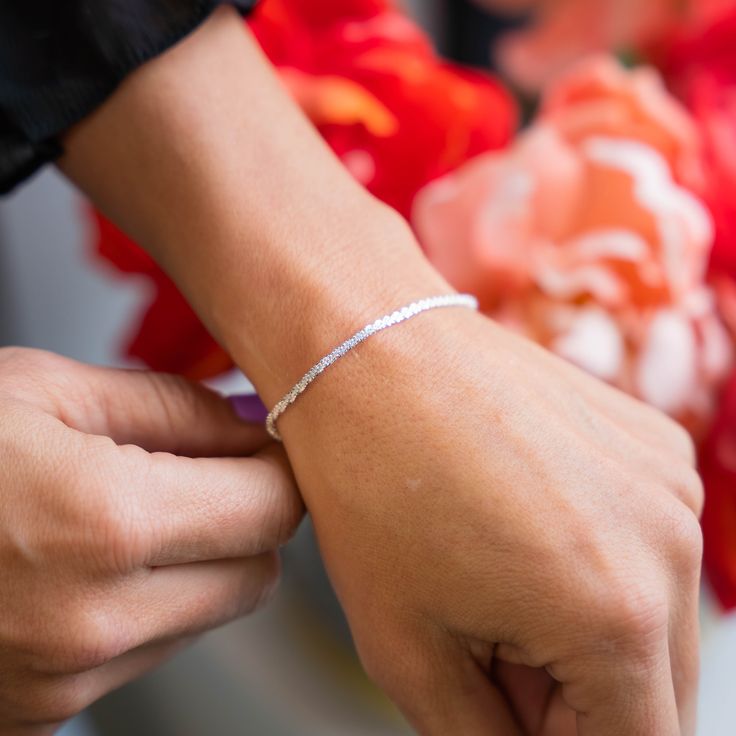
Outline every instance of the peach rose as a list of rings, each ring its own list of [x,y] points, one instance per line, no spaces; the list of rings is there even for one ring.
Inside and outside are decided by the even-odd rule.
[[[528,91],[538,90],[583,57],[591,53],[606,51],[640,51],[685,26],[691,27],[708,24],[735,5],[735,0],[477,0],[478,4],[498,10],[516,12],[533,8],[534,12],[530,27],[511,34],[498,45],[497,54],[500,65],[518,85]]]
[[[481,155],[454,173],[425,187],[415,201],[413,223],[429,257],[456,288],[478,294],[485,312],[599,377],[670,413],[697,432],[712,410],[713,393],[729,368],[731,354],[727,335],[718,318],[704,276],[713,238],[712,220],[701,201],[680,182],[697,172],[697,137],[686,113],[669,97],[652,71],[626,72],[612,60],[597,57],[552,87],[536,123],[506,152]]]

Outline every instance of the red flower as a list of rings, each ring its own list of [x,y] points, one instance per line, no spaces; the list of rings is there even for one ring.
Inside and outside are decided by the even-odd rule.
[[[731,9],[705,28],[682,30],[657,51],[655,55],[670,86],[692,112],[703,137],[707,179],[702,196],[712,214],[716,232],[710,267],[711,278],[718,292],[721,312],[736,336],[736,171],[736,3]],[[701,469],[706,491],[706,505],[703,519],[706,570],[717,594],[725,607],[736,608],[736,374],[724,395],[720,414],[701,452]]]
[[[489,76],[447,64],[438,58],[424,33],[388,0],[263,0],[249,21],[252,31],[294,95],[329,144],[357,179],[379,198],[408,217],[416,193],[426,184],[450,171],[477,154],[502,147],[511,139],[516,123],[516,109],[509,95]],[[99,251],[126,272],[143,273],[154,281],[158,293],[128,351],[153,368],[204,377],[224,371],[233,364],[209,336],[171,282],[132,242],[99,216],[101,224]]]
[[[182,372],[194,379],[203,379],[223,373],[232,367],[232,361],[213,339],[173,283],[150,257],[121,231],[98,212],[92,210],[92,215],[98,227],[98,253],[111,262],[123,273],[144,275],[152,281],[155,295],[125,350],[129,356],[137,358],[153,369],[168,372]]]
[[[720,414],[701,452],[701,471],[706,490],[706,503],[702,521],[705,539],[705,566],[711,583],[721,602],[728,608],[736,608],[736,373],[734,375],[724,396]]]
[[[506,145],[514,131],[516,115],[509,95],[496,83],[484,75],[444,63],[437,57],[425,35],[388,0],[324,0],[308,4],[300,0],[266,0],[252,19],[252,29],[323,136],[348,167],[374,194],[408,217],[415,193],[426,183],[450,171],[472,156]]]
[[[716,228],[716,240],[711,262],[711,270],[716,280],[726,275],[736,279],[736,141],[736,5],[729,13],[707,28],[694,34],[682,34],[670,40],[666,49],[659,51],[660,63],[669,85],[691,111],[703,135],[707,176],[704,198],[712,213]]]

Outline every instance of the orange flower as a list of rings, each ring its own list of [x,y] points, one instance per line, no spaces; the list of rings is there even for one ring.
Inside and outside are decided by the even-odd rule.
[[[698,432],[711,411],[714,391],[730,365],[728,338],[716,315],[704,277],[713,237],[712,221],[700,200],[680,182],[697,174],[697,137],[691,122],[648,69],[628,73],[611,60],[597,57],[558,82],[549,92],[538,121],[506,152],[483,155],[445,178],[428,186],[417,198],[413,221],[429,257],[457,288],[476,292],[487,313],[596,375],[665,410]]]
[[[357,179],[375,195],[408,217],[416,191],[433,179],[443,175],[476,154],[504,146],[510,139],[516,126],[516,109],[509,95],[491,76],[442,62],[424,33],[390,0],[317,0],[309,4],[299,0],[264,0],[252,18],[251,27],[291,91],[331,147]]]

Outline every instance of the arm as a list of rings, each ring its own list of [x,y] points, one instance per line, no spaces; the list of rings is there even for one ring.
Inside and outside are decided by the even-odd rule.
[[[308,366],[304,364],[354,328],[367,315],[429,293],[448,291],[448,286],[425,261],[404,222],[355,183],[292,102],[234,11],[223,10],[186,42],[134,74],[110,101],[68,135],[62,169],[117,222],[152,254],[176,280],[210,328],[254,382],[267,404],[276,400]]]
[[[279,422],[286,449],[315,523],[326,562],[367,668],[424,734],[516,733],[516,724],[536,731],[560,716],[582,735],[691,733],[697,677],[697,605],[700,541],[696,517],[702,500],[688,439],[673,423],[475,315],[448,310],[423,316],[374,338],[320,379]],[[223,10],[183,44],[136,72],[102,108],[68,134],[62,167],[103,209],[159,260],[271,406],[324,353],[367,321],[416,298],[450,289],[424,259],[405,223],[355,185],[291,103],[237,18]],[[517,664],[543,696],[530,699],[527,685],[515,689]]]

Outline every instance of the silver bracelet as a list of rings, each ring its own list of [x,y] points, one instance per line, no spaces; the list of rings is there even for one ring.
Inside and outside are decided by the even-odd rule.
[[[275,423],[285,411],[306,389],[315,379],[331,365],[369,337],[387,328],[398,324],[429,310],[447,307],[462,307],[478,310],[478,300],[470,294],[452,294],[426,298],[412,303],[365,326],[351,337],[333,350],[312,367],[274,407],[268,415],[266,421],[266,429],[274,440],[281,441],[281,436]]]

